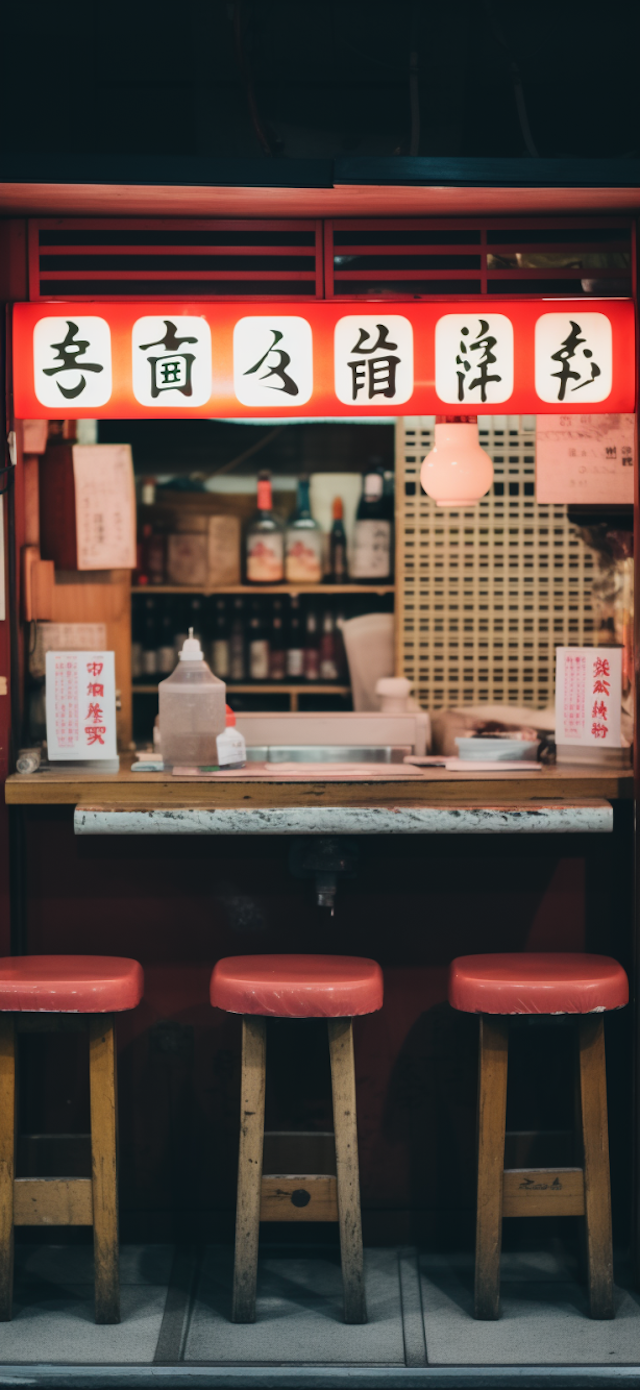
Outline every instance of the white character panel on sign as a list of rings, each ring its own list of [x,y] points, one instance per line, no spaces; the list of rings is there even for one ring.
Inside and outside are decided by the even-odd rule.
[[[233,336],[234,384],[235,395],[242,405],[271,409],[304,404],[310,400],[313,390],[313,353],[311,325],[301,316],[245,316],[236,323]]]
[[[34,327],[33,347],[34,361],[34,386],[37,399],[43,406],[58,409],[65,406],[92,407],[104,406],[110,399],[112,392],[111,336],[108,323],[102,318],[91,314],[73,317],[51,316],[40,319]]]
[[[365,406],[389,403],[399,404],[407,402],[413,394],[413,330],[410,321],[403,316],[379,314],[347,315],[336,322],[334,338],[335,395],[343,404]]]
[[[484,317],[472,314],[446,314],[437,321],[435,333],[435,381],[437,394],[441,401],[460,407],[502,403],[508,401],[513,392],[514,378],[514,337],[512,323],[506,315],[492,312]]]
[[[610,321],[606,315],[598,312],[578,312],[571,315],[567,313],[546,313],[537,320],[535,328],[535,383],[537,396],[546,403],[573,402],[579,405],[607,400],[612,388],[612,331]]]
[[[134,396],[140,404],[152,407],[198,407],[208,403],[212,392],[212,358],[211,335],[208,324],[202,317],[193,315],[176,315],[169,318],[148,315],[138,319],[134,324],[132,332],[132,383]]]

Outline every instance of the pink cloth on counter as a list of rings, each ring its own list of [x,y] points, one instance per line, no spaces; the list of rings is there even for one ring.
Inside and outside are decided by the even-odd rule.
[[[35,955],[0,958],[0,1012],[96,1013],[120,1012],[135,1008],[141,1000],[144,987],[144,977],[141,965],[133,959],[116,957],[75,955]]]
[[[228,1012],[283,1017],[349,1017],[371,1013],[381,1008],[383,1001],[383,978],[380,966],[373,960],[348,956],[284,954],[224,958],[217,963],[211,976],[210,995],[211,1004]]]
[[[622,966],[612,958],[592,954],[540,952],[536,953],[505,953],[467,956],[454,959],[450,967],[448,994],[450,1005],[461,1011],[492,1014],[553,1014],[602,1012],[623,1007],[629,1000],[628,979]]]

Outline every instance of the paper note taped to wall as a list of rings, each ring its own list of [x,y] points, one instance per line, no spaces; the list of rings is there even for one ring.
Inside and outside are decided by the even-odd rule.
[[[635,417],[631,414],[583,415],[538,415],[536,439],[536,498],[539,503],[632,504],[634,499],[634,435]]]
[[[556,655],[556,745],[570,744],[606,748],[621,748],[622,656],[622,649],[614,647],[557,647]]]
[[[66,652],[48,651],[46,658],[46,718],[49,761],[113,759],[117,757],[114,653],[102,651]]]
[[[73,445],[73,454],[76,512],[77,558],[78,570],[95,570],[115,568],[136,568],[135,510],[135,489],[131,449],[129,445]]]

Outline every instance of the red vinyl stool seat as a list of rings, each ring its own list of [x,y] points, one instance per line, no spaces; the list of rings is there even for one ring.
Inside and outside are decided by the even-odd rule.
[[[135,1008],[142,998],[144,977],[138,961],[115,957],[66,956],[0,957],[0,1321],[10,1321],[12,1314],[14,1225],[92,1225],[94,1230],[95,1312],[96,1323],[111,1324],[120,1322],[117,1176],[116,1159],[116,1087],[115,1014]],[[91,1178],[15,1178],[16,1032],[78,1031],[88,1031],[92,1174]]]
[[[216,964],[211,978],[210,997],[212,1005],[232,1013],[295,1018],[326,1017],[351,1017],[375,1012],[383,1006],[383,980],[381,968],[375,961],[365,958],[316,955],[288,954],[224,958]]]
[[[613,1272],[606,1080],[603,1013],[623,1007],[629,999],[628,979],[622,967],[610,957],[575,953],[505,953],[460,957],[451,963],[449,979],[449,1002],[455,1009],[480,1015],[480,1059],[478,1105],[478,1162],[475,1280],[475,1317],[491,1320],[499,1316],[500,1262],[503,1217],[515,1216],[584,1216],[586,1226],[590,1313],[593,1318],[613,1318]],[[582,1167],[550,1169],[504,1169],[505,1151],[509,1015],[578,1015],[578,1084]]]
[[[77,955],[69,956],[35,956],[0,957],[0,1012],[102,1013],[121,1012],[135,1008],[142,998],[144,979],[142,968],[138,962],[127,958]]]
[[[234,957],[219,961],[212,972],[210,1002],[225,1011],[242,1015],[241,1113],[232,1315],[235,1322],[255,1322],[258,1253],[260,1221],[337,1221],[339,1225],[346,1323],[366,1322],[356,1114],[356,1095],[352,1017],[380,1010],[383,1002],[383,980],[380,966],[372,960],[350,957],[293,954],[289,955]],[[295,1173],[290,1163],[283,1173],[263,1173],[264,1117],[266,1074],[266,1016],[285,1018],[327,1018],[334,1117],[335,1165],[328,1173]]]
[[[542,952],[538,953],[506,953],[460,957],[452,962],[449,979],[449,1001],[455,1009],[467,1012],[504,1015],[531,1013],[539,1014],[588,1013],[619,1009],[628,1003],[629,989],[626,973],[615,959],[598,955]]]

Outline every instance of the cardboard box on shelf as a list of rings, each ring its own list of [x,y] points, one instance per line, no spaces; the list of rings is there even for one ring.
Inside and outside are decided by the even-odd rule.
[[[209,515],[190,512],[177,519],[177,534],[169,537],[167,568],[169,583],[202,584],[212,588],[240,584],[241,523],[239,517],[231,515]],[[171,573],[178,568],[184,573],[186,565],[199,570],[204,562],[203,578],[174,578]],[[188,538],[191,545],[192,560],[188,559],[188,548],[181,545]]]

